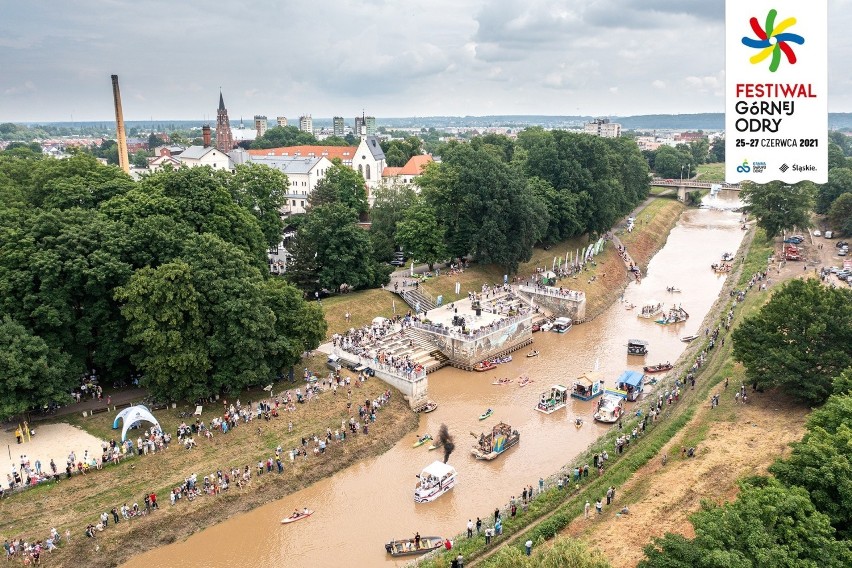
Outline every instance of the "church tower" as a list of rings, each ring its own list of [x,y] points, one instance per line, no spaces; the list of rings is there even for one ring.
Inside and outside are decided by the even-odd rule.
[[[222,94],[220,89],[220,99],[217,114],[216,137],[216,148],[220,151],[224,153],[230,152],[234,148],[233,137],[229,122],[227,110],[225,107]]]

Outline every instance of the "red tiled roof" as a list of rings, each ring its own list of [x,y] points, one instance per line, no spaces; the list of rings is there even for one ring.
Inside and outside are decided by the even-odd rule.
[[[424,167],[433,161],[432,156],[427,154],[428,155],[418,155],[411,157],[407,163],[401,169],[398,173],[398,175],[410,175],[414,176],[421,175]]]
[[[254,149],[248,150],[249,154],[255,156],[271,156],[310,157],[325,157],[330,160],[337,158],[344,162],[351,162],[357,150],[357,147],[343,146],[323,146],[304,145],[300,146],[284,147],[265,149]]]
[[[382,177],[394,177],[399,175],[402,168],[400,167],[393,167],[387,166],[389,167],[385,167],[382,173]]]

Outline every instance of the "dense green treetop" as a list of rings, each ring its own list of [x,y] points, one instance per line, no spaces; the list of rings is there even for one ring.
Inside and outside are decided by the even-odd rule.
[[[816,279],[791,281],[776,292],[757,314],[747,317],[733,333],[734,356],[745,365],[747,379],[762,387],[780,386],[791,396],[812,404],[824,402],[833,391],[833,379],[852,364],[852,290],[825,287]]]
[[[343,165],[339,159],[332,159],[332,167],[328,168],[326,174],[316,185],[315,189],[308,198],[309,207],[317,207],[330,204],[341,204],[349,208],[358,215],[366,213],[369,207],[365,182],[363,176],[358,172],[349,167]]]
[[[784,184],[780,182],[772,182],[765,184],[744,183],[739,196],[747,205],[744,209],[756,217],[758,226],[764,229],[770,238],[795,228],[804,229],[810,226],[810,214],[814,204],[815,186],[809,182],[802,182],[791,185]]]

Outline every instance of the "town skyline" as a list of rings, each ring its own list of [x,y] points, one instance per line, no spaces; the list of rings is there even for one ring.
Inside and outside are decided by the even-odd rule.
[[[220,86],[232,121],[252,122],[254,115],[285,116],[292,122],[304,114],[321,117],[368,115],[382,117],[513,115],[582,116],[614,116],[724,112],[724,4],[720,1],[699,4],[652,0],[638,6],[627,0],[607,0],[600,2],[503,0],[498,2],[437,0],[424,7],[378,0],[336,2],[333,10],[318,10],[308,2],[256,4],[236,13],[224,2],[114,2],[107,6],[93,0],[84,0],[73,5],[26,3],[9,4],[0,29],[0,121],[29,122],[109,120],[113,115],[109,75],[120,75],[125,120],[164,120],[188,117],[214,121]],[[829,111],[852,111],[852,40],[842,32],[852,20],[851,0],[829,1]]]

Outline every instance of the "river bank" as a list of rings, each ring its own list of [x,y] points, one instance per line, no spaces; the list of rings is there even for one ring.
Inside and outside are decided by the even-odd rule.
[[[286,452],[301,445],[301,437],[324,436],[327,428],[340,429],[341,421],[349,418],[346,389],[340,389],[336,396],[327,391],[311,401],[268,421],[260,420],[240,425],[228,434],[216,433],[211,441],[197,435],[198,447],[187,451],[175,439],[170,447],[157,455],[140,456],[120,464],[28,490],[0,501],[0,534],[5,538],[26,537],[30,542],[46,538],[52,526],[62,534],[69,528],[73,538],[50,555],[51,565],[103,567],[118,565],[132,556],[159,546],[184,539],[194,533],[234,516],[296,491],[366,458],[382,454],[416,426],[417,419],[398,392],[393,392],[389,403],[380,409],[367,434],[349,435],[344,443],[332,442],[323,454],[311,455],[312,442],[308,446],[309,456],[291,463]],[[195,473],[201,485],[202,477],[247,466],[253,472],[251,483],[242,488],[233,487],[217,495],[202,495],[188,503],[186,497],[173,506],[169,505],[169,492]],[[144,510],[143,496],[153,491],[157,494],[160,508],[151,514],[114,525],[111,516],[109,527],[91,539],[83,536],[85,525],[97,523],[99,515],[123,504],[139,503]],[[70,419],[103,439],[114,438],[111,413],[82,419]],[[358,420],[357,407],[367,399],[374,400],[387,390],[387,385],[371,378],[363,387],[353,388],[352,411]],[[283,473],[272,472],[257,476],[256,462],[272,458],[279,444],[283,449]],[[165,432],[174,432],[181,421],[174,410],[155,412]],[[206,422],[223,412],[219,402],[201,415]],[[260,391],[245,395],[258,400],[268,395]]]

